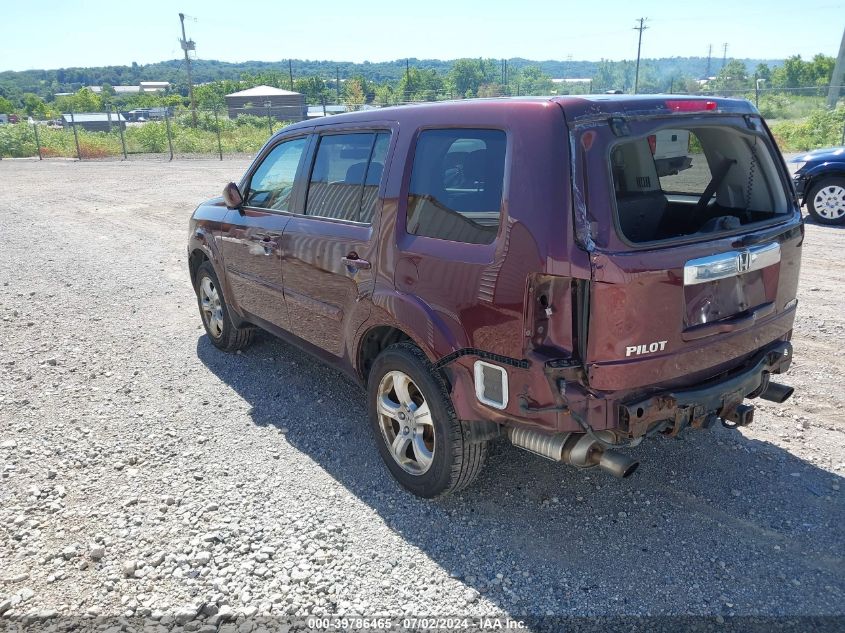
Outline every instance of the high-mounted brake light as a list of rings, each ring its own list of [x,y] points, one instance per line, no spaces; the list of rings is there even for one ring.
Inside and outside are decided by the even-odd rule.
[[[667,100],[665,103],[668,109],[675,112],[711,111],[717,109],[717,103],[713,101],[699,100]]]

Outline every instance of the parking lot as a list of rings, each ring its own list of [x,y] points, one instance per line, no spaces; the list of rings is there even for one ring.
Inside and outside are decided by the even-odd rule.
[[[138,615],[165,622],[218,622],[221,614],[562,615],[825,615],[845,613],[845,485],[844,288],[845,230],[807,223],[793,366],[782,382],[795,386],[797,394],[783,406],[759,401],[755,425],[737,432],[718,428],[648,441],[632,451],[642,466],[626,481],[556,465],[499,442],[477,484],[458,495],[435,503],[414,498],[398,487],[379,459],[366,422],[363,391],[297,349],[266,336],[240,355],[225,355],[210,345],[201,326],[186,264],[187,220],[196,204],[240,177],[248,162],[242,160],[165,162],[0,161],[0,580],[0,614]]]

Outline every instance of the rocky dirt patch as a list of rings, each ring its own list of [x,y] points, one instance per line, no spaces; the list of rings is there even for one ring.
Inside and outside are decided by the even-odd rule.
[[[842,485],[845,462],[843,299],[845,230],[808,224],[793,367],[783,381],[796,387],[796,396],[784,407],[762,402],[754,426],[739,432],[718,429],[647,442],[634,451],[643,464],[632,479],[621,481],[548,463],[500,442],[477,485],[457,496],[435,503],[412,498],[396,485],[380,462],[365,421],[363,394],[355,385],[297,350],[267,336],[242,354],[229,356],[216,351],[204,337],[186,269],[187,220],[194,206],[243,172],[246,161],[165,163],[0,162],[0,478],[0,614],[7,619],[70,616],[98,618],[132,617],[193,631],[259,616],[418,614],[594,615],[599,614],[814,615],[843,614],[845,522]]]

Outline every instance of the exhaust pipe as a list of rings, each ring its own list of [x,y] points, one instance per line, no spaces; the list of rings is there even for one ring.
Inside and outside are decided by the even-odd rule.
[[[513,445],[553,461],[563,462],[578,468],[588,468],[597,466],[617,478],[626,478],[637,470],[639,462],[617,451],[606,448],[585,433],[564,433],[548,434],[533,430],[518,428],[510,428],[507,433]],[[607,436],[609,442],[612,438],[612,433],[598,432]]]
[[[795,388],[773,382],[769,382],[766,388],[758,397],[780,404],[784,402],[791,397]]]
[[[639,462],[617,451],[605,449],[601,454],[598,463],[598,467],[618,478],[626,478],[633,474],[639,467]]]

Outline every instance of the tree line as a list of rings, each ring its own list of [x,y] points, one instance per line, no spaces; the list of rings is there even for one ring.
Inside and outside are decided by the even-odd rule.
[[[195,92],[198,107],[208,109],[223,107],[225,94],[263,84],[304,93],[309,104],[386,105],[403,102],[492,96],[570,94],[616,90],[632,92],[636,64],[630,61],[568,62],[530,62],[526,60],[500,60],[479,58],[446,61],[432,60],[353,64],[299,61],[294,64],[254,62],[238,64],[201,60],[194,64]],[[38,118],[50,118],[63,112],[103,111],[106,107],[124,109],[188,105],[184,70],[177,61],[157,64],[78,69],[0,73],[0,113],[16,112]],[[768,91],[823,90],[830,80],[835,58],[819,54],[807,61],[796,55],[781,62],[730,59],[710,81],[702,82],[704,58],[673,58],[641,61],[638,92],[713,93],[740,92],[762,86]],[[134,85],[143,80],[171,81],[171,89],[158,93],[115,94],[113,85]],[[552,82],[552,76],[583,78],[583,82]],[[88,88],[91,84],[103,87],[98,94]],[[61,91],[73,92],[65,96],[54,96]]]

